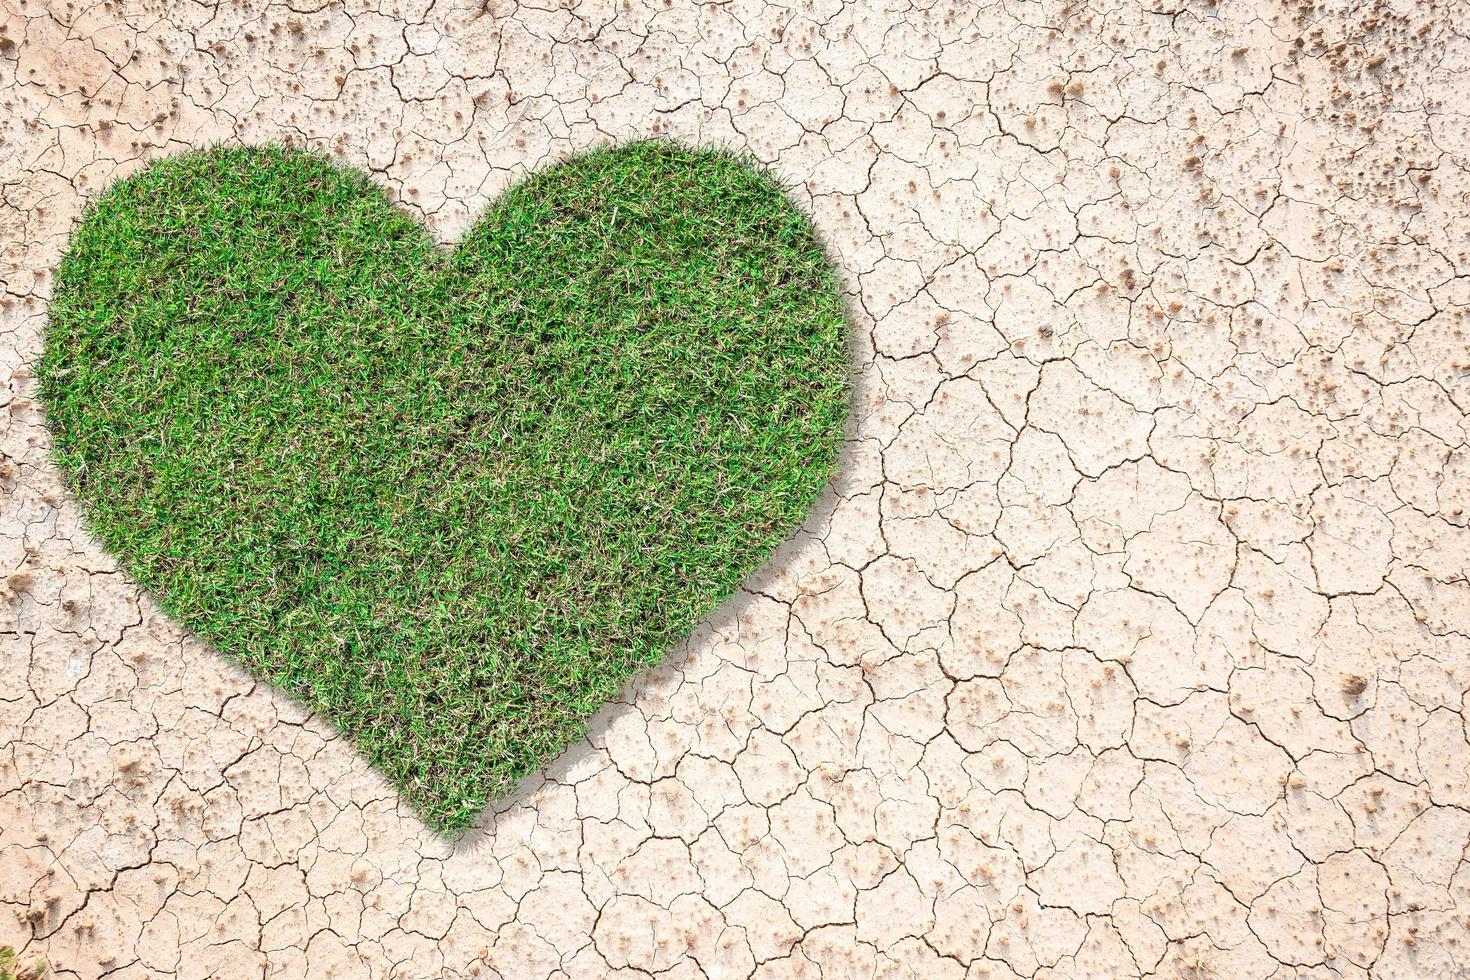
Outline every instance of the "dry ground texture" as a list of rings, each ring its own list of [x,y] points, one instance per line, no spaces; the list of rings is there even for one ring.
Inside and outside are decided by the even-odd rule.
[[[1085,977],[1442,977],[1470,971],[1470,581],[1470,200],[1470,8],[1463,4],[1040,3],[618,0],[383,3],[3,0],[0,4],[0,452],[0,569],[0,942],[48,959],[60,977]],[[792,181],[843,268],[858,339],[858,414],[840,479],[802,533],[723,611],[601,716],[586,739],[454,845],[428,834],[330,727],[223,663],[161,616],[85,534],[51,464],[33,378],[55,263],[88,196],[150,157],[227,139],[304,141],[366,168],[451,240],[516,176],[582,147],[650,133],[747,148]]]

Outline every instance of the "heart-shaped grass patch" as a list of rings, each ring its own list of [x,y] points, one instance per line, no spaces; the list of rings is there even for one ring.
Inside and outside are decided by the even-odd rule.
[[[801,522],[836,462],[849,395],[844,311],[835,275],[808,223],[768,174],[731,155],[645,141],[581,155],[528,178],[501,196],[456,249],[446,251],[363,174],[306,151],[227,147],[165,159],[108,189],[83,218],[59,271],[41,377],[57,453],[96,535],[168,612],[254,673],[295,693],[346,731],[432,826],[452,832],[579,735],[588,717],[730,595]]]

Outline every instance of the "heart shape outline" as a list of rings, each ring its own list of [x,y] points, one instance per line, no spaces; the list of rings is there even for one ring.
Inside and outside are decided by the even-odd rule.
[[[730,153],[644,140],[571,156],[502,192],[451,252],[364,175],[311,152],[274,147],[223,147],[166,157],[107,189],[85,212],[58,271],[40,377],[56,458],[96,537],[165,611],[225,655],[332,718],[430,826],[452,835],[580,735],[587,719],[729,597],[802,522],[836,465],[852,391],[846,322],[837,276],[808,221],[765,170]]]

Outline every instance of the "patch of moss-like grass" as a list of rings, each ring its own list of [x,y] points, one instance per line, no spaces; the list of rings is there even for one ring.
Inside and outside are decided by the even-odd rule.
[[[13,947],[7,946],[0,946],[0,980],[42,980],[47,971],[46,965],[40,959],[32,961],[28,964],[20,961]]]
[[[163,159],[106,190],[84,216],[59,270],[40,378],[56,452],[93,532],[170,614],[237,662],[331,717],[433,827],[453,832],[580,735],[587,718],[722,603],[801,522],[835,466],[849,397],[849,361],[841,292],[809,222],[767,172],[734,155],[643,141],[587,153],[532,175],[499,197],[456,249],[443,249],[365,175],[313,153],[281,148],[220,148]]]

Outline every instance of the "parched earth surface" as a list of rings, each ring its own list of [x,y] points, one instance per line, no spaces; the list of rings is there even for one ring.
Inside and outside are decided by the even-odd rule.
[[[408,0],[394,4],[0,1],[0,644],[0,939],[67,978],[438,977],[1441,977],[1470,975],[1470,528],[1470,8],[1462,3],[1044,3],[614,0]],[[856,333],[859,398],[843,472],[805,530],[731,604],[599,717],[584,740],[454,844],[428,833],[331,727],[220,660],[165,619],[86,535],[51,463],[33,378],[54,267],[83,205],[103,185],[158,155],[227,140],[307,142],[366,168],[451,241],[517,175],[590,145],[649,133],[745,148],[786,177],[841,263]]]

